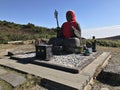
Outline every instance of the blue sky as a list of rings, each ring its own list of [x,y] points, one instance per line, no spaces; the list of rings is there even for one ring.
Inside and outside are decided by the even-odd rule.
[[[54,12],[55,8],[58,12],[59,14],[59,23],[61,27],[62,23],[66,21],[65,14],[67,10],[74,10],[76,14],[77,20],[80,24],[83,29],[93,28],[106,26],[119,25],[120,23],[120,0],[0,0],[0,20],[5,20],[13,22],[20,24],[25,24],[29,23],[29,22],[39,26],[52,27],[56,27],[56,21],[54,17]]]
[[[93,35],[98,35],[101,36],[108,32],[104,32],[105,30],[105,29],[101,29],[103,33],[100,35],[98,29],[96,31],[95,29],[92,31],[96,32],[94,31],[98,32],[96,33],[91,34],[90,30],[93,28],[110,27],[106,30],[110,29],[111,26],[117,26],[116,29],[119,27],[120,23],[120,0],[0,0],[0,20],[4,20],[17,23],[18,24],[22,24],[33,23],[34,25],[46,27],[50,28],[54,28],[58,25],[56,25],[56,21],[54,17],[54,12],[56,8],[57,12],[58,10],[59,24],[61,27],[62,23],[66,21],[66,11],[71,10],[73,10],[76,14],[77,21],[80,25],[84,35],[86,34],[87,37],[89,37]],[[116,35],[120,35],[120,29],[119,31],[117,30],[117,32],[116,31],[116,30],[112,28],[113,32],[115,32],[117,33],[115,34]],[[108,35],[110,35],[109,32]],[[111,33],[112,35],[112,30]],[[101,30],[100,28],[99,30]]]

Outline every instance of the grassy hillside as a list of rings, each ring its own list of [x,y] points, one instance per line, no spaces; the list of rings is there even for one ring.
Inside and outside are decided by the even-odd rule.
[[[0,43],[5,43],[9,41],[24,40],[26,40],[38,38],[46,38],[44,37],[48,38],[52,36],[53,35],[55,35],[55,30],[54,28],[50,29],[45,27],[35,26],[34,24],[30,23],[29,23],[25,25],[17,24],[13,22],[4,21],[0,21]]]
[[[120,40],[120,35],[116,35],[118,36],[108,37],[102,39],[109,40]]]
[[[7,43],[9,41],[25,40],[27,40],[39,38],[48,38],[52,37],[56,35],[56,29],[54,28],[50,28],[52,29],[44,27],[37,26],[33,25],[35,24],[29,23],[25,25],[17,24],[13,22],[4,21],[0,21],[0,43]],[[111,37],[110,37],[99,39],[97,39],[97,44],[101,46],[117,47],[120,47],[120,35],[117,36]]]
[[[116,36],[110,37],[98,39],[97,42],[98,45],[102,46],[115,47],[120,47],[120,35]]]

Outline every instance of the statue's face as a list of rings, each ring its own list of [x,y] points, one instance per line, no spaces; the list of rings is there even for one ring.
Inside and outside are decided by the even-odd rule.
[[[68,20],[66,21],[71,21],[72,19],[72,15],[71,14],[67,14],[66,19]]]
[[[66,18],[68,22],[72,21],[76,21],[75,13],[72,11],[67,11],[66,16]]]

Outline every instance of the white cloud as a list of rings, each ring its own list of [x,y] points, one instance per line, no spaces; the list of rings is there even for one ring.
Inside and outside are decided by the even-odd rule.
[[[120,35],[120,25],[116,25],[114,26],[104,27],[89,29],[83,29],[82,32],[82,37],[88,38],[92,38],[90,37],[95,36],[97,38],[103,38],[113,36]]]

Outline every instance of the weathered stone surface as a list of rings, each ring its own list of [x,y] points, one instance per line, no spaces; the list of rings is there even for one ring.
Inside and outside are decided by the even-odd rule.
[[[11,56],[12,59],[23,60],[29,60],[31,58],[35,57],[35,53],[29,53],[27,54],[20,54]]]
[[[107,88],[101,88],[101,90],[110,90]]]
[[[0,90],[2,90],[2,87],[0,85]]]
[[[7,71],[3,69],[0,69],[0,75],[3,74],[7,73]]]
[[[80,39],[78,38],[71,38],[69,39],[64,39],[63,44],[65,47],[80,47],[81,46],[80,41]]]
[[[0,64],[5,66],[19,70],[23,72],[38,76],[42,78],[44,78],[51,81],[61,84],[66,85],[64,86],[68,86],[70,87],[75,89],[73,90],[83,90],[84,86],[87,85],[91,78],[90,79],[90,75],[94,75],[92,74],[96,72],[94,71],[93,70],[95,68],[97,69],[98,67],[95,66],[100,66],[95,64],[99,64],[98,61],[103,62],[107,59],[105,58],[110,54],[108,53],[107,55],[107,52],[104,52],[104,53],[94,60],[94,62],[90,63],[93,65],[87,66],[85,67],[83,72],[82,74],[82,70],[80,73],[76,74],[67,73],[62,71],[53,69],[40,66],[32,64],[27,64],[19,63],[14,60],[6,59],[0,59]],[[92,69],[92,72],[93,73],[88,73],[91,72]],[[91,67],[92,66],[93,66],[95,67]],[[70,89],[65,89],[68,90]],[[62,88],[61,90],[63,90]],[[86,68],[88,69],[85,69]]]
[[[14,87],[15,87],[22,84],[26,81],[26,80],[27,79],[22,76],[15,74],[9,73],[11,74],[7,74],[3,76],[0,76],[0,78],[4,80],[10,84]]]
[[[20,51],[16,51],[12,50],[14,51],[8,51],[8,56],[11,56],[12,55],[24,53],[25,52],[18,50]]]

